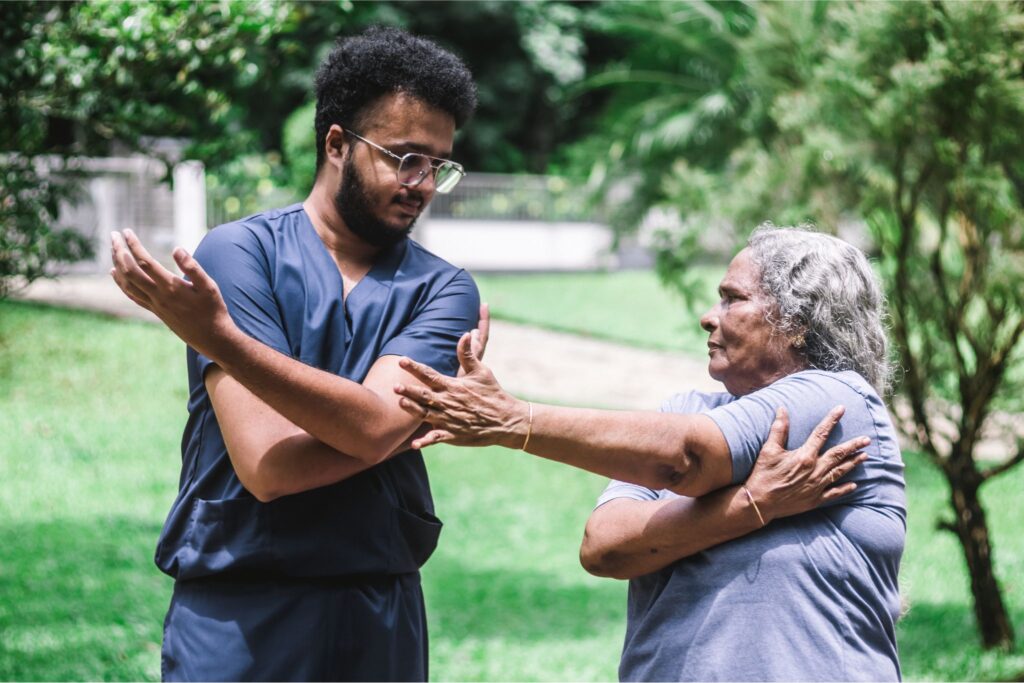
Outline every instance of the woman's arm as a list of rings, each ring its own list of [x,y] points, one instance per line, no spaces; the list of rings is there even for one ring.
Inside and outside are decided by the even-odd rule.
[[[729,484],[733,473],[729,447],[720,429],[708,416],[642,412],[609,411],[530,404],[505,393],[488,368],[480,363],[472,348],[472,334],[462,337],[457,350],[465,375],[457,379],[448,378],[426,366],[403,357],[399,366],[424,383],[423,388],[399,384],[394,390],[403,397],[399,405],[435,428],[413,443],[415,449],[442,442],[465,446],[501,445],[617,479],[633,482],[656,489],[666,488],[685,495],[698,496]]]
[[[780,408],[768,439],[747,482],[741,486],[730,486],[699,498],[683,497],[653,501],[641,501],[623,498],[611,500],[593,511],[587,524],[580,552],[581,563],[588,572],[600,576],[628,579],[656,571],[680,559],[757,530],[774,519],[808,511],[827,501],[849,494],[857,487],[854,483],[833,485],[867,457],[861,450],[870,441],[862,436],[831,448],[819,458],[818,452],[842,414],[842,410],[833,410],[822,421],[805,444],[794,451],[786,451],[784,446],[788,432],[788,415]]]

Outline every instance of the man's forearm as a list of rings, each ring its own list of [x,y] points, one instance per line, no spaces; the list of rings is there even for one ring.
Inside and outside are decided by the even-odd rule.
[[[717,545],[743,536],[760,528],[760,520],[740,487],[732,486],[698,498],[684,497],[661,501],[612,501],[594,511],[588,523],[581,551],[581,563],[591,574],[613,578],[629,579],[656,571],[678,560]]]
[[[215,347],[208,350],[211,359],[229,375],[291,422],[334,449],[358,459],[372,463],[381,461],[408,437],[408,426],[391,420],[383,399],[376,393],[358,383],[315,368],[280,353],[236,329],[231,335]]]

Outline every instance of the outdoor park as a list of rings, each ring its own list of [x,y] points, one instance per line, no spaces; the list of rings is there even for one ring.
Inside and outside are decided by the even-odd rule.
[[[470,173],[556,177],[565,199],[453,193],[422,222],[424,244],[446,224],[480,215],[474,251],[486,248],[489,213],[569,226],[587,221],[608,227],[608,246],[593,263],[552,269],[530,264],[473,272],[495,322],[487,354],[502,381],[524,398],[553,403],[655,409],[666,394],[706,383],[706,337],[697,320],[713,301],[729,257],[759,223],[811,224],[855,242],[869,254],[886,291],[891,352],[899,371],[888,404],[903,434],[908,522],[899,583],[904,612],[895,629],[904,679],[1024,681],[1024,466],[1024,342],[1024,12],[1017,4],[943,2],[847,3],[549,3],[3,3],[0,7],[0,508],[0,680],[153,680],[160,677],[161,630],[174,582],[152,563],[156,541],[178,487],[188,391],[184,343],[154,320],[87,303],[60,283],[108,283],[108,236],[67,219],[87,194],[96,160],[142,154],[165,167],[164,189],[182,159],[204,165],[207,226],[302,199],[313,182],[311,75],[336,38],[375,24],[396,25],[439,42],[463,58],[477,79],[480,107],[456,138],[453,155]],[[583,528],[607,479],[508,450],[436,446],[424,452],[443,534],[422,572],[430,635],[430,677],[437,680],[615,680],[625,630],[627,582],[589,576],[578,561]],[[625,267],[627,245],[638,245],[651,259]],[[61,296],[34,296],[53,274]],[[651,398],[631,385],[675,387]]]

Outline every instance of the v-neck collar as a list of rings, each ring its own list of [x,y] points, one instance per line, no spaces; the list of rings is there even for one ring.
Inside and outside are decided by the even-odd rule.
[[[317,243],[313,250],[319,250],[320,261],[326,261],[335,275],[338,291],[347,308],[364,298],[379,287],[390,289],[395,274],[408,248],[408,239],[404,239],[399,243],[384,249],[377,255],[369,271],[352,287],[347,296],[344,295],[344,282],[340,270],[317,231],[304,207],[300,204],[299,206],[311,239]]]

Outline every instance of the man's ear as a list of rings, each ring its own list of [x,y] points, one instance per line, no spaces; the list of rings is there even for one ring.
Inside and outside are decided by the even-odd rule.
[[[324,143],[325,147],[324,152],[326,162],[331,164],[340,171],[344,160],[344,156],[348,143],[344,130],[340,125],[332,124],[326,134]]]

